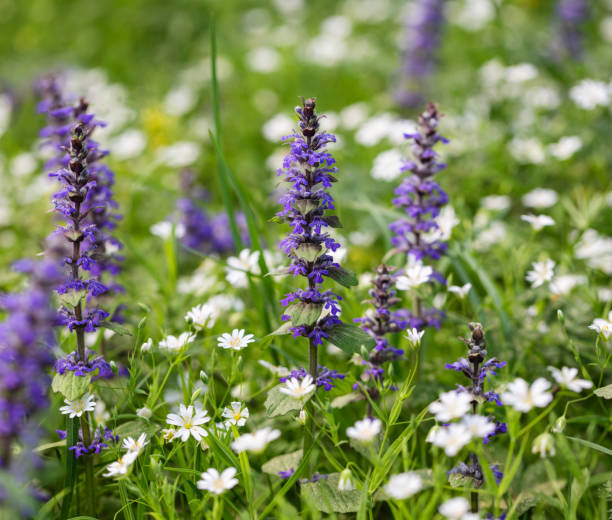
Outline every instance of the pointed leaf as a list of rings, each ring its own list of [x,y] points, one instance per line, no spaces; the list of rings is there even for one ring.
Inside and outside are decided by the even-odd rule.
[[[315,394],[313,392],[300,401],[283,393],[280,392],[281,385],[277,386],[272,388],[268,393],[265,403],[266,413],[269,417],[273,417],[286,414],[291,411],[296,410],[301,410],[306,402]]]
[[[63,374],[57,374],[53,377],[52,384],[52,391],[60,393],[67,399],[72,401],[80,397],[85,394],[90,383],[91,379],[91,375],[78,376],[74,375],[74,372],[68,371]]]
[[[356,274],[341,267],[332,266],[328,268],[328,274],[327,276],[331,278],[341,285],[347,288],[358,285]]]
[[[313,262],[320,256],[322,252],[322,248],[319,244],[303,243],[294,249],[294,253],[300,258],[305,260],[309,262]]]
[[[327,332],[329,341],[348,354],[360,353],[362,345],[366,347],[368,350],[374,347],[375,343],[374,339],[359,327],[344,323],[342,323],[335,326]]]
[[[335,228],[341,228],[343,227],[340,221],[338,216],[334,215],[330,215],[323,218],[322,220],[326,222],[330,227]]]
[[[357,512],[359,509],[361,492],[357,489],[350,491],[339,491],[338,486],[340,473],[333,473],[328,475],[328,479],[322,479],[316,482],[304,484],[302,487],[304,498],[320,511],[327,513],[346,513]]]
[[[285,309],[284,314],[290,316],[292,325],[297,327],[303,325],[312,325],[318,320],[321,315],[323,308],[323,303],[316,303],[298,302],[291,305]]]
[[[277,475],[281,471],[287,471],[291,469],[295,469],[298,467],[303,456],[303,450],[301,449],[294,452],[272,458],[267,462],[263,464],[261,468],[263,472],[273,475]]]
[[[604,387],[599,388],[594,391],[595,395],[602,397],[605,399],[612,399],[612,384]]]

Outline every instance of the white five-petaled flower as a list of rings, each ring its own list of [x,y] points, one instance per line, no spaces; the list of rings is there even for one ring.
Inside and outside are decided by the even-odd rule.
[[[434,414],[439,422],[447,422],[453,419],[462,417],[464,415],[469,411],[471,403],[473,399],[471,395],[464,392],[450,391],[441,394],[438,400],[430,404],[429,409],[430,413]]]
[[[314,392],[316,388],[312,376],[308,374],[301,380],[292,377],[285,382],[286,386],[279,389],[280,392],[299,400],[303,399],[313,392]]]
[[[408,329],[406,332],[406,336],[410,343],[414,346],[418,346],[421,342],[421,340],[425,332],[424,330],[420,331],[415,328],[411,328],[413,329]]]
[[[550,387],[550,382],[543,378],[539,378],[534,381],[531,386],[522,378],[518,378],[508,384],[507,391],[501,395],[501,399],[504,404],[509,405],[520,412],[528,412],[534,407],[544,408],[552,401],[553,397],[551,393],[547,391]]]
[[[249,343],[251,343],[255,341],[253,334],[249,334],[245,335],[245,329],[234,329],[231,334],[227,333],[222,334],[218,341],[218,346],[222,348],[227,349],[240,350],[247,347]]]
[[[403,473],[392,475],[384,488],[385,492],[391,497],[397,500],[401,500],[406,499],[413,495],[422,489],[423,485],[421,477],[416,472],[406,472]]]
[[[532,288],[536,288],[552,280],[554,273],[555,262],[549,259],[548,259],[543,262],[533,262],[532,265],[533,269],[527,272],[526,280],[532,284]]]
[[[62,414],[68,414],[70,418],[80,417],[86,412],[95,410],[96,403],[93,399],[95,398],[90,393],[86,393],[81,397],[72,401],[65,399],[66,406],[59,407]]]
[[[554,367],[550,366],[548,368],[556,382],[560,385],[565,387],[574,392],[579,393],[584,389],[592,388],[593,384],[591,381],[577,378],[578,372],[578,368],[562,367],[560,370]]]
[[[152,415],[152,410],[147,407],[143,407],[136,410],[136,414],[137,416],[145,419],[149,419]]]
[[[338,487],[337,485],[339,491],[351,491],[356,489],[355,484],[352,479],[352,474],[349,468],[345,468],[340,474],[338,482]]]
[[[471,433],[467,426],[461,423],[451,423],[449,426],[443,427],[436,431],[431,442],[435,445],[444,449],[446,455],[450,457],[454,456],[466,445],[471,441],[472,437]]]
[[[480,415],[465,415],[462,419],[461,423],[468,429],[472,437],[480,437],[484,438],[491,434],[495,431],[496,427],[487,417]]]
[[[589,328],[595,331],[603,336],[605,340],[609,340],[612,335],[612,311],[610,311],[608,315],[608,320],[604,319],[598,318],[593,321]]]
[[[183,332],[177,337],[170,334],[159,343],[159,347],[174,352],[178,351],[184,347],[188,344],[193,342],[196,338],[195,334],[187,332]]]
[[[210,468],[205,472],[201,474],[201,479],[197,483],[198,489],[205,490],[218,495],[232,488],[238,484],[238,480],[234,478],[237,472],[236,468],[230,467],[219,473],[215,468]]]
[[[106,468],[107,472],[102,475],[107,477],[123,475],[127,474],[128,470],[132,463],[136,460],[138,453],[133,451],[129,451],[126,453],[116,461],[110,464]]]
[[[558,197],[557,192],[551,189],[541,188],[536,188],[523,196],[521,200],[524,206],[541,209],[550,207],[557,203]]]
[[[524,215],[521,215],[521,220],[529,223],[536,232],[547,226],[553,226],[555,223],[554,219],[547,215],[539,215],[528,214]]]
[[[470,290],[472,286],[471,282],[466,284],[462,286],[451,285],[448,289],[448,292],[451,292],[457,294],[461,299],[465,298],[465,297]]]
[[[555,449],[553,436],[549,433],[545,432],[537,437],[534,441],[532,447],[532,453],[539,454],[541,458],[545,458],[550,455],[551,456],[555,455],[556,452]]]
[[[153,343],[152,337],[151,339],[150,337],[147,341],[142,344],[141,349],[142,352],[148,352],[151,350]]]
[[[206,416],[208,411],[196,408],[192,405],[186,406],[181,403],[179,415],[173,413],[167,414],[167,423],[179,428],[174,432],[174,436],[179,437],[185,443],[192,435],[198,442],[209,433],[200,426],[210,421],[210,417]]]
[[[469,505],[467,500],[463,497],[456,497],[446,501],[440,506],[438,510],[442,515],[448,519],[453,520],[461,520],[464,515],[468,513]]]
[[[227,424],[239,426],[244,426],[249,415],[249,411],[247,407],[243,405],[243,403],[236,401],[230,403],[230,407],[225,407],[222,416],[226,419],[225,423]]]
[[[210,305],[206,304],[201,304],[194,307],[185,315],[185,321],[193,323],[192,324],[195,330],[202,330],[206,327],[207,328],[211,328],[214,323],[213,314],[213,310]]]
[[[433,271],[432,267],[423,265],[420,261],[411,260],[404,270],[404,274],[397,277],[396,284],[396,288],[399,290],[409,290],[417,287],[429,281]]]
[[[146,439],[146,433],[142,433],[136,440],[131,437],[124,438],[123,440],[122,447],[128,450],[128,452],[133,452],[137,454],[149,443]]]
[[[268,443],[276,439],[280,436],[280,430],[266,427],[251,433],[243,434],[233,441],[231,445],[233,450],[239,453],[245,451],[249,451],[257,453],[261,452],[264,450]]]
[[[366,418],[358,421],[352,426],[347,428],[346,432],[349,437],[361,443],[371,443],[381,430],[382,424],[380,420],[376,418]]]
[[[258,264],[260,255],[259,251],[252,252],[248,249],[244,249],[240,252],[238,257],[231,257],[227,259],[226,276],[227,281],[232,285],[239,288],[245,288],[248,284],[248,280],[247,273],[259,274],[259,268]]]

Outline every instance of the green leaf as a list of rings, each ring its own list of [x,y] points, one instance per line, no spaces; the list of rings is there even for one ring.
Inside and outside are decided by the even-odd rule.
[[[294,202],[295,207],[301,214],[305,216],[311,211],[319,207],[319,201],[311,199],[299,199]]]
[[[301,302],[301,301],[291,305],[285,309],[284,314],[289,315],[293,326],[310,325],[314,324],[320,318],[323,308],[323,303],[315,303]]]
[[[601,452],[607,455],[612,456],[612,450],[598,444],[578,438],[568,436],[567,439],[572,440],[590,448]]]
[[[323,217],[323,219],[322,220],[326,222],[330,227],[335,228],[341,228],[343,227],[340,221],[338,216],[334,215],[330,215],[330,216]]]
[[[83,299],[87,294],[87,290],[83,289],[81,290],[72,290],[65,293],[59,295],[59,299],[60,303],[67,307],[76,307]]]
[[[364,345],[368,350],[375,346],[375,340],[369,336],[365,331],[353,325],[342,323],[335,326],[327,332],[329,341],[348,354],[359,353]]]
[[[273,417],[286,414],[291,411],[296,410],[301,410],[306,402],[315,394],[313,392],[300,401],[279,391],[282,385],[278,385],[269,390],[265,403],[266,413],[269,417]]]
[[[297,468],[303,456],[303,450],[301,449],[294,452],[272,458],[267,462],[263,464],[261,468],[263,472],[273,475],[277,475],[281,471],[286,471]]]
[[[314,483],[307,483],[302,486],[302,490],[304,498],[320,511],[327,513],[350,513],[359,511],[361,492],[357,489],[350,491],[338,491],[339,473],[331,473],[326,480],[325,478]]]
[[[341,267],[332,266],[328,268],[328,276],[334,280],[341,285],[347,288],[358,285],[358,280],[355,274],[351,271],[349,271]]]
[[[291,322],[287,322],[282,324],[279,328],[272,332],[267,335],[266,338],[273,336],[282,335],[286,335],[291,333],[290,328],[293,326]]]
[[[86,392],[91,380],[91,373],[83,376],[76,376],[73,371],[68,371],[63,374],[57,374],[53,377],[52,384],[52,391],[60,393],[67,399],[72,401],[83,396]]]
[[[123,423],[116,427],[114,433],[122,438],[129,437],[137,438],[141,433],[146,433],[149,438],[158,432],[159,427],[152,423],[139,420],[134,420]]]
[[[113,322],[112,322],[107,321],[102,323],[102,326],[120,335],[127,336],[131,336],[133,335],[131,331],[126,327],[125,327]]]
[[[322,254],[322,248],[319,244],[303,243],[294,249],[294,253],[300,258],[305,260],[309,262],[313,262]]]
[[[612,399],[612,384],[604,387],[599,388],[595,390],[594,389],[594,394],[605,399]]]

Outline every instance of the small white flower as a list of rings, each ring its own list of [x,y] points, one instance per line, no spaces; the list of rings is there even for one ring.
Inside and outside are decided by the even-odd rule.
[[[193,109],[197,101],[197,96],[193,89],[186,85],[180,85],[168,92],[164,99],[163,104],[164,110],[168,115],[180,117]]]
[[[552,435],[548,433],[544,433],[535,438],[532,447],[532,453],[539,454],[541,458],[545,458],[550,455],[550,456],[554,456],[556,452],[554,444],[554,440]]]
[[[95,410],[96,403],[93,399],[95,398],[89,393],[85,393],[82,397],[71,401],[67,399],[64,400],[67,406],[60,407],[60,412],[63,414],[67,414],[71,418],[80,417],[86,412]]]
[[[429,443],[433,443],[438,432],[440,431],[441,427],[440,425],[435,424],[429,431],[425,440],[425,442]]]
[[[230,404],[230,407],[225,407],[222,416],[228,419],[224,422],[240,427],[245,425],[246,421],[249,416],[249,411],[247,407],[243,405],[243,403],[235,401]]]
[[[144,352],[148,352],[151,350],[153,343],[153,342],[152,338],[149,338],[148,340],[141,345],[141,351]]]
[[[554,273],[555,262],[549,259],[548,259],[543,262],[533,262],[532,265],[533,269],[527,272],[526,276],[526,280],[532,284],[532,288],[536,288],[553,279]]]
[[[240,350],[247,347],[249,343],[251,343],[255,341],[253,334],[248,334],[245,336],[245,329],[234,329],[231,334],[227,333],[222,334],[220,338],[218,338],[218,347],[226,349]]]
[[[382,424],[380,420],[376,418],[366,418],[358,421],[352,426],[347,428],[346,432],[349,437],[361,443],[371,443],[381,430]]]
[[[211,493],[218,495],[232,488],[238,484],[238,480],[234,478],[237,472],[236,468],[232,467],[229,467],[220,474],[216,469],[210,468],[201,474],[201,480],[197,481],[197,485],[198,489],[209,491]]]
[[[460,520],[464,515],[468,513],[469,505],[467,500],[463,497],[456,497],[451,499],[450,499],[441,505],[438,510],[442,515],[448,519],[453,520]]]
[[[576,153],[582,146],[582,140],[577,136],[564,136],[557,143],[551,144],[548,147],[549,153],[558,160],[564,160],[568,159]]]
[[[544,146],[542,144],[537,138],[514,138],[508,144],[509,151],[515,160],[522,164],[539,164],[543,163],[546,157]]]
[[[178,415],[173,413],[168,414],[166,422],[171,425],[178,426],[178,430],[174,433],[185,443],[192,435],[198,442],[209,433],[200,426],[210,421],[210,417],[207,416],[207,411],[195,408],[191,405],[187,407],[181,403],[180,408],[180,412]]]
[[[147,407],[143,407],[136,410],[136,414],[137,416],[145,419],[149,419],[152,415],[152,411],[148,408]]]
[[[175,428],[171,427],[172,428],[162,429],[162,436],[163,440],[167,442],[171,442],[174,438],[176,436],[176,432]]]
[[[570,89],[569,96],[581,108],[587,110],[592,110],[598,106],[604,106],[609,104],[610,100],[610,95],[608,86],[603,82],[590,79],[585,79]]]
[[[142,433],[135,441],[131,436],[123,439],[122,447],[130,452],[133,452],[139,455],[140,451],[149,443],[146,439],[146,433]]]
[[[496,429],[496,425],[490,421],[487,417],[479,415],[465,415],[462,419],[461,423],[468,429],[472,437],[480,437],[484,438],[493,433]]]
[[[259,274],[260,270],[258,265],[260,253],[259,251],[254,251],[252,252],[248,249],[244,249],[240,252],[238,257],[230,257],[227,259],[226,276],[226,280],[232,285],[239,288],[246,288],[248,285],[248,280],[247,273]]]
[[[233,441],[231,445],[233,450],[238,453],[245,451],[250,451],[255,453],[259,453],[263,451],[267,445],[267,444],[280,437],[280,431],[276,429],[272,429],[267,427],[252,433],[243,434]]]
[[[338,491],[351,491],[356,489],[355,484],[352,479],[352,474],[349,468],[345,468],[340,474],[338,484]]]
[[[447,422],[453,419],[462,417],[464,415],[470,410],[471,403],[473,399],[471,394],[464,392],[450,391],[441,394],[438,400],[430,404],[429,409],[430,413],[436,416],[436,420],[440,422]]]
[[[201,152],[201,143],[190,141],[182,141],[172,144],[172,145],[159,148],[156,155],[158,161],[172,168],[181,168],[189,166],[197,160]]]
[[[521,220],[529,223],[536,232],[542,229],[547,226],[552,226],[556,223],[550,216],[546,215],[539,215],[528,214],[520,216]]]
[[[472,437],[469,429],[463,423],[451,423],[449,426],[440,428],[435,434],[432,441],[433,444],[444,449],[446,455],[450,457],[454,456],[466,445],[471,441]]]
[[[284,113],[281,113],[274,116],[263,125],[262,132],[266,140],[276,143],[280,141],[283,137],[292,133],[293,131],[294,123],[293,119]]]
[[[550,283],[550,289],[551,293],[559,295],[564,295],[569,293],[575,286],[582,285],[587,283],[587,279],[585,275],[580,275],[566,274],[554,278]]]
[[[604,319],[596,318],[593,322],[589,327],[590,329],[594,330],[599,334],[603,336],[605,340],[609,340],[612,335],[612,311],[610,311],[608,315],[608,320]]]
[[[135,157],[142,153],[145,148],[147,143],[147,139],[144,133],[136,129],[128,129],[112,140],[109,147],[113,152],[113,157],[120,160],[130,159]]]
[[[286,387],[281,387],[279,391],[296,399],[301,400],[316,390],[316,388],[312,376],[308,374],[301,380],[292,377],[285,382]]]
[[[463,300],[472,287],[472,283],[468,283],[462,286],[451,285],[448,289],[448,291],[457,294]]]
[[[409,290],[428,282],[433,272],[432,267],[423,265],[421,261],[416,260],[412,255],[410,255],[409,262],[404,270],[404,274],[397,277],[396,284],[396,288],[399,290]]]
[[[404,472],[406,473],[395,474],[390,477],[388,482],[384,487],[385,492],[391,497],[397,500],[405,500],[421,490],[423,486],[422,478],[415,472]]]
[[[591,381],[577,378],[578,372],[577,368],[562,367],[561,370],[549,365],[548,369],[557,383],[562,386],[565,387],[574,392],[579,393],[584,389],[592,388],[593,384]]]
[[[213,314],[213,310],[210,305],[206,304],[201,304],[194,307],[185,315],[185,322],[191,322],[195,330],[202,330],[205,328],[212,328],[212,324],[214,324]]]
[[[196,338],[195,334],[187,332],[183,332],[177,337],[170,335],[163,339],[159,344],[159,348],[168,350],[172,352],[178,351],[184,347],[188,344],[192,343]]]
[[[558,200],[558,196],[557,192],[551,189],[540,188],[536,188],[523,196],[521,200],[523,205],[527,207],[531,207],[541,209],[552,207]]]
[[[390,126],[392,125],[396,118],[389,113],[382,113],[372,117],[360,125],[355,135],[356,142],[364,146],[370,147],[378,144],[383,139],[387,137]]]
[[[395,148],[381,153],[375,158],[371,172],[371,176],[375,179],[379,180],[392,181],[399,177],[401,174],[401,169],[403,165],[403,159],[401,153]]]
[[[104,425],[110,418],[110,413],[106,409],[105,403],[101,400],[96,402],[96,403],[93,415],[94,420],[97,425]]]
[[[258,364],[259,364],[274,374],[283,377],[289,375],[290,371],[289,369],[283,366],[276,366],[269,362],[265,360],[258,360]]]
[[[518,378],[509,384],[506,392],[501,395],[501,399],[504,404],[509,405],[518,411],[526,413],[534,407],[544,408],[551,402],[553,398],[552,394],[547,391],[551,385],[545,378],[539,378],[534,381],[530,387],[526,381],[521,378]]]
[[[306,417],[306,413],[302,408],[299,413],[296,419],[300,424],[305,425],[306,423],[307,415]]]
[[[509,208],[511,204],[511,198],[505,195],[488,195],[490,196],[483,197],[480,201],[481,207],[489,211],[503,211]]]
[[[248,67],[257,72],[266,73],[275,71],[279,67],[281,60],[279,53],[275,49],[268,47],[259,47],[251,50],[246,56]]]
[[[173,226],[171,222],[166,221],[162,221],[155,224],[150,227],[150,232],[154,235],[159,237],[165,240],[171,236],[172,232],[172,228]]]
[[[106,467],[107,472],[102,475],[107,477],[123,475],[127,474],[128,470],[132,463],[136,460],[138,453],[136,452],[127,452],[120,458],[117,461],[110,464]]]
[[[409,341],[412,345],[416,347],[417,346],[421,343],[421,340],[425,332],[425,330],[420,331],[415,328],[411,328],[413,329],[408,329],[406,332],[406,336]]]

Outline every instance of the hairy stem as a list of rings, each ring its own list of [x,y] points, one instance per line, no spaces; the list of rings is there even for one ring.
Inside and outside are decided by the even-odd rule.
[[[310,400],[306,405],[306,432],[304,436],[303,449],[303,453],[305,454],[314,441],[314,406]],[[316,393],[316,380],[318,373],[318,349],[311,338],[309,348],[309,373],[313,379],[315,386],[315,395]],[[311,458],[308,466],[309,476],[312,474],[314,463],[313,459]],[[314,394],[311,399],[314,399]]]

